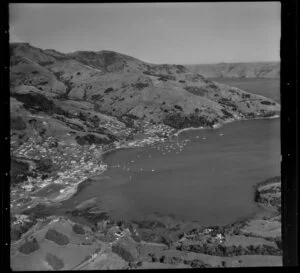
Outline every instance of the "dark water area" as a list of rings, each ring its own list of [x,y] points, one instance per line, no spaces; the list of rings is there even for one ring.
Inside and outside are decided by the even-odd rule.
[[[248,92],[261,95],[272,99],[280,103],[280,79],[272,79],[244,78],[210,78],[210,80],[216,81],[216,82],[239,88],[247,92]]]
[[[120,149],[105,155],[105,161],[109,167],[103,174],[89,181],[87,186],[81,188],[75,196],[62,203],[61,209],[66,210],[75,209],[78,204],[92,198],[98,207],[116,219],[133,220],[142,220],[155,215],[169,216],[182,221],[196,221],[202,225],[225,225],[259,212],[259,208],[254,201],[254,185],[268,178],[280,175],[280,119],[258,120],[234,122],[217,129],[192,130],[183,132],[174,140],[144,148]]]

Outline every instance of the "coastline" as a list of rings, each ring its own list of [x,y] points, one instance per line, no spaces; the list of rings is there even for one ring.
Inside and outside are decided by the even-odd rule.
[[[181,129],[178,130],[174,135],[174,136],[178,136],[181,133],[185,131],[194,130],[214,129],[218,129],[222,127],[226,124],[235,122],[244,121],[258,120],[262,120],[275,119],[280,118],[280,115],[277,115],[277,114],[270,117],[259,117],[251,118],[247,119],[247,118],[234,119],[230,119],[226,120],[222,123],[218,123],[214,125],[212,126],[214,127],[202,127],[204,126],[196,127],[189,127]]]
[[[224,125],[230,123],[241,121],[246,121],[268,119],[273,119],[280,118],[280,115],[273,115],[275,116],[267,117],[260,117],[248,119],[229,119],[221,123],[216,124],[214,127],[190,127],[181,129],[175,132],[174,135],[170,136],[169,139],[170,139],[175,136],[176,138],[181,133],[186,131],[195,130],[201,130],[210,129],[214,130],[220,128]],[[70,188],[66,193],[61,194],[62,196],[59,195],[51,201],[56,202],[60,202],[65,201],[71,198],[76,194],[77,194],[79,184],[83,183],[87,180],[97,176],[103,174],[107,169],[104,170],[99,172],[95,174],[93,174],[82,181],[78,182],[79,183],[73,184],[76,186]],[[122,147],[117,147],[104,151],[100,154],[101,159],[105,161],[105,157],[117,150],[134,148],[136,147],[132,147],[120,146]]]

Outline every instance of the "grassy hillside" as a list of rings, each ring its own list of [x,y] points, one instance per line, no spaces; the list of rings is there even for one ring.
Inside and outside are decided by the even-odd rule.
[[[89,52],[85,51],[80,51],[68,54],[60,53],[54,50],[43,50],[26,43],[16,43],[10,45],[11,55],[10,61],[11,107],[11,115],[13,123],[12,134],[16,141],[23,141],[28,136],[35,135],[41,137],[52,135],[74,138],[82,144],[91,142],[102,143],[109,143],[117,140],[121,137],[112,128],[125,127],[134,120],[138,119],[156,123],[164,123],[177,129],[193,126],[211,126],[215,124],[237,119],[270,116],[280,111],[280,105],[267,98],[245,92],[237,88],[214,82],[204,77],[198,73],[181,65],[158,65],[147,63],[125,55],[110,51]],[[111,122],[110,129],[100,126]]]

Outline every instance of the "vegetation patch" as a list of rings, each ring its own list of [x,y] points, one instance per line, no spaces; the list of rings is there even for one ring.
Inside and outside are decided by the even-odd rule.
[[[33,252],[38,250],[40,248],[38,243],[36,239],[34,238],[30,241],[28,241],[23,244],[19,247],[19,252],[20,252],[27,255]]]
[[[182,111],[183,111],[183,108],[181,106],[177,105],[175,105],[174,108],[179,110]]]
[[[54,242],[55,243],[59,245],[68,245],[70,241],[69,242],[69,238],[65,235],[61,233],[60,233],[54,229],[49,229],[46,234],[45,237],[47,239]]]
[[[207,94],[207,90],[206,89],[202,87],[188,86],[184,88],[184,89],[193,94],[199,96],[205,96],[203,95]]]
[[[46,159],[42,159],[37,162],[37,168],[36,168],[38,172],[45,173],[45,172],[50,174],[53,169],[53,163],[51,159],[49,158],[44,158]]]
[[[95,94],[97,95],[92,95],[91,98],[92,100],[96,101],[101,99],[103,97],[99,94]]]
[[[53,101],[45,97],[44,95],[35,93],[21,94],[13,93],[11,96],[15,98],[24,104],[24,108],[28,110],[34,110],[39,112],[41,111],[46,113],[50,115],[57,114],[62,115],[66,115],[66,113],[63,109],[56,105],[55,105]]]
[[[45,259],[48,264],[55,270],[59,270],[63,268],[64,266],[63,260],[57,257],[57,256],[50,253],[47,253]]]
[[[140,83],[132,84],[132,87],[137,88],[135,89],[141,90],[147,87],[148,85],[148,83],[144,83],[138,82]]]
[[[222,113],[223,113],[225,118],[231,118],[234,116],[226,110],[225,109],[221,109]]]
[[[84,145],[101,144],[108,144],[112,142],[112,140],[111,139],[101,138],[96,136],[92,134],[87,134],[83,136],[76,136],[75,138],[76,142],[80,145]]]
[[[268,101],[261,101],[260,103],[264,105],[274,105],[276,104]]]
[[[74,233],[82,235],[85,234],[85,230],[82,228],[83,227],[77,224],[74,224],[72,227],[72,229]]]
[[[110,87],[108,88],[103,92],[106,94],[110,93],[110,92],[114,91],[114,89]]]
[[[216,120],[209,120],[203,116],[199,116],[195,114],[191,114],[188,116],[183,116],[178,113],[178,114],[169,115],[164,118],[163,123],[172,127],[176,129],[181,129],[191,127],[212,127],[216,122]]]
[[[27,179],[28,172],[29,168],[29,164],[27,163],[21,162],[14,159],[11,159],[11,169],[10,176],[12,185],[13,184],[17,184]]]

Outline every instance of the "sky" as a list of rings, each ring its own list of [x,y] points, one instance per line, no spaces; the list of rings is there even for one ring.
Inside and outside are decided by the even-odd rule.
[[[53,49],[65,53],[81,50],[93,51],[110,50],[129,55],[147,62],[156,63],[191,64],[230,62],[247,62],[280,61],[280,15],[281,9],[280,2],[207,2],[197,3],[122,3],[100,4],[11,4],[9,9],[10,37],[10,42],[28,42],[33,46],[45,49]]]

